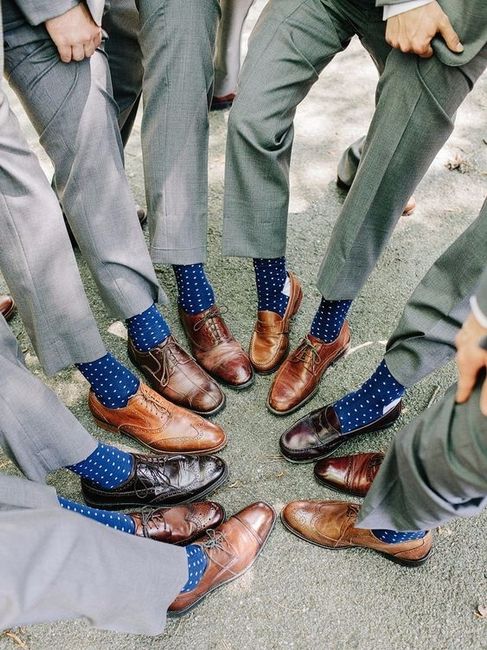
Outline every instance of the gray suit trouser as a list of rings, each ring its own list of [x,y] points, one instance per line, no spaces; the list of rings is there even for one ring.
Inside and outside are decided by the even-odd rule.
[[[165,300],[158,283],[137,218],[135,204],[124,172],[122,147],[117,122],[117,111],[111,93],[110,77],[105,54],[99,51],[89,60],[67,64],[61,62],[56,48],[48,37],[40,34],[37,41],[18,44],[14,30],[5,34],[5,67],[8,80],[22,102],[40,137],[40,141],[53,163],[55,170],[54,182],[65,213],[105,303],[115,318],[126,319],[145,310],[157,299]],[[46,213],[51,202],[40,200],[27,211],[11,211],[17,237],[11,241],[10,259],[2,268],[12,293],[19,303],[20,314],[26,323],[38,319],[34,305],[22,299],[23,284],[28,281],[27,270],[20,262],[28,250],[27,264],[37,265],[35,281],[51,319],[50,330],[39,328],[33,340],[46,372],[54,372],[60,368],[54,349],[51,356],[48,349],[39,350],[39,340],[55,333],[62,338],[81,338],[79,330],[70,327],[70,312],[79,310],[79,305],[68,277],[60,263],[70,245],[60,216],[50,230],[60,229],[52,239],[41,237],[49,217]],[[73,356],[65,360],[63,365],[90,360]],[[38,257],[45,259],[45,267],[40,266]]]
[[[25,367],[16,341],[4,319],[0,319],[0,445],[29,480],[0,474],[0,629],[26,624],[84,617],[95,627],[132,633],[159,634],[164,626],[165,610],[187,580],[187,564],[185,550],[118,532],[60,508],[54,489],[43,484],[47,473],[81,461],[93,452],[98,444],[51,391]]]
[[[212,97],[214,44],[220,9],[218,0],[122,0],[113,4],[103,24],[110,38],[107,44],[115,96],[121,112],[121,127],[131,114],[132,106],[143,88],[142,150],[149,224],[151,257],[155,263],[190,264],[206,261],[208,200],[208,107]]]
[[[455,404],[456,385],[452,387],[443,400],[423,413],[395,437],[378,474],[360,510],[359,521],[362,528],[383,528],[397,530],[431,529],[456,517],[469,517],[479,514],[487,504],[487,418],[480,411],[479,405],[481,381],[468,401],[461,405]]]

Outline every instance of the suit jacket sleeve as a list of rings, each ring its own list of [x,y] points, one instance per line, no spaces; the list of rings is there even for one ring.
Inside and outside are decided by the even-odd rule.
[[[478,306],[485,317],[487,318],[487,267],[481,277],[479,286],[476,293],[476,297]]]
[[[52,18],[62,15],[79,4],[79,0],[16,0],[17,5],[24,15],[27,21],[33,26],[41,24]]]

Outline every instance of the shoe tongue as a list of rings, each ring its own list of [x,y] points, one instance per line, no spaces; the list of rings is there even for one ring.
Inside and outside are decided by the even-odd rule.
[[[340,434],[342,433],[340,421],[333,406],[329,406],[325,412],[325,416],[329,426],[336,430]]]

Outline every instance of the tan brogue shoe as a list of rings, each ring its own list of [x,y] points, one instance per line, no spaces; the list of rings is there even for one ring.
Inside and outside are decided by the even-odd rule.
[[[135,535],[172,544],[186,544],[200,536],[207,530],[218,527],[225,519],[225,511],[220,504],[209,501],[204,501],[170,508],[144,509],[139,512],[129,513],[135,524]]]
[[[13,317],[16,308],[14,300],[8,295],[0,295],[0,314],[8,321]]]
[[[218,385],[178,343],[174,337],[170,335],[160,344],[145,353],[137,350],[130,339],[128,343],[128,354],[132,362],[144,375],[154,390],[168,400],[179,406],[189,409],[197,414],[207,416],[214,415],[225,406],[225,397]]]
[[[320,380],[327,369],[347,352],[350,346],[350,329],[346,320],[337,338],[332,343],[324,343],[309,333],[298,347],[285,361],[276,375],[271,386],[267,401],[267,409],[276,415],[288,415],[305,405],[318,391]]]
[[[302,289],[297,277],[289,271],[290,293],[285,313],[282,317],[274,311],[258,311],[257,319],[250,342],[249,355],[254,369],[260,374],[270,374],[278,368],[288,352],[290,324],[292,319],[299,309],[302,299]]]
[[[384,457],[383,453],[361,453],[347,456],[324,459],[316,463],[314,469],[314,474],[317,481],[331,489],[343,492],[360,497],[364,497],[370,488],[379,470]]]
[[[190,591],[178,595],[169,608],[169,613],[173,615],[181,615],[187,612],[200,602],[205,596],[221,586],[243,575],[252,565],[262,550],[273,528],[276,518],[275,512],[271,506],[263,502],[259,502],[248,506],[233,516],[215,530],[208,531],[207,535],[194,542],[202,547],[207,556],[207,567],[198,585]]]
[[[126,406],[119,408],[107,408],[100,402],[91,390],[89,396],[89,407],[98,426],[106,430],[125,434],[153,450],[168,453],[206,454],[215,452],[223,448],[227,443],[226,435],[220,427],[188,411],[169,402],[142,382],[136,394],[130,397]]]
[[[213,377],[228,387],[235,389],[243,389],[252,385],[254,381],[254,375],[252,366],[248,357],[241,346],[233,336],[225,322],[218,307],[214,306],[198,314],[189,314],[180,308],[179,313],[181,322],[183,326],[193,354],[198,363]]]
[[[394,562],[411,567],[418,566],[424,563],[429,557],[432,546],[432,534],[428,532],[420,539],[406,541],[395,544],[381,542],[370,530],[357,528],[355,526],[359,509],[359,505],[347,502],[333,501],[296,501],[288,504],[281,513],[281,519],[285,527],[298,537],[321,547],[332,549],[342,549],[356,547],[371,549],[383,555]]]

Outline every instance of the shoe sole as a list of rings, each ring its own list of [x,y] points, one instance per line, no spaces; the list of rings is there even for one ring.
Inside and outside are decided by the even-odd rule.
[[[92,507],[104,509],[118,510],[132,508],[139,508],[145,506],[150,506],[156,508],[167,507],[171,507],[202,500],[210,494],[211,494],[223,485],[227,481],[229,474],[228,466],[225,465],[224,471],[218,480],[199,493],[189,498],[178,501],[165,502],[161,502],[156,505],[141,501],[116,502],[110,501],[93,501],[87,498],[83,495],[86,504]]]
[[[421,566],[423,564],[429,559],[433,549],[431,548],[425,556],[417,560],[409,560],[393,556],[389,554],[370,547],[357,545],[342,547],[330,547],[311,540],[299,533],[287,523],[281,513],[280,517],[282,525],[289,531],[297,537],[310,544],[332,551],[337,551],[355,549],[362,549],[372,551],[381,555],[387,559],[395,563],[409,568]]]
[[[169,451],[154,447],[144,442],[132,434],[100,420],[93,415],[93,418],[98,427],[109,432],[127,436],[141,445],[159,454],[172,455],[182,455],[186,454],[198,456],[205,455],[214,454],[226,447],[228,441],[226,439],[220,446],[208,449],[192,451],[188,450],[184,451],[180,450],[176,451]]]
[[[255,381],[255,373],[253,369],[252,374],[250,379],[246,382],[242,384],[237,385],[229,383],[225,381],[217,375],[209,372],[208,370],[205,370],[208,374],[220,384],[225,387],[237,391],[244,390],[251,387]]]
[[[168,611],[167,616],[171,618],[177,618],[186,614],[189,612],[202,602],[206,597],[219,588],[243,576],[246,572],[250,570],[262,552],[275,526],[277,519],[277,514],[275,514],[274,520],[262,545],[258,552],[251,562],[242,572],[235,576],[233,576],[211,588],[193,603],[184,609],[177,612]]]
[[[365,498],[366,495],[350,490],[333,485],[329,484],[323,479],[322,479],[314,473],[314,478],[319,484],[324,486],[330,490],[339,493],[349,495],[359,498]]]
[[[284,362],[288,355],[290,346],[289,341],[289,335],[288,338],[288,342],[286,348],[281,357],[272,368],[264,370],[258,369],[252,362],[249,350],[249,357],[256,373],[262,376],[267,376],[277,371]],[[298,312],[302,303],[303,295],[302,287],[299,285],[299,293],[294,306],[291,314],[289,317],[289,323],[291,324]]]
[[[269,399],[267,399],[266,404],[266,408],[274,415],[280,417],[289,415],[304,407],[307,403],[313,399],[319,390],[321,381],[326,372],[330,369],[341,359],[347,354],[350,348],[350,341],[344,350],[338,354],[336,358],[329,364],[323,372],[322,376],[314,390],[307,396],[298,404],[291,409],[284,411],[278,411],[273,408],[269,403]]]

